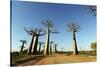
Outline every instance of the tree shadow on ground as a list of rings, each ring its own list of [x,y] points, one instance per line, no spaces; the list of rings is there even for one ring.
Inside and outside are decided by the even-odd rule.
[[[32,60],[35,61],[33,64],[37,63],[39,61],[45,57],[46,56],[40,55],[32,55],[28,56],[24,56],[23,58],[17,59],[13,64],[11,61],[11,66],[18,66]]]

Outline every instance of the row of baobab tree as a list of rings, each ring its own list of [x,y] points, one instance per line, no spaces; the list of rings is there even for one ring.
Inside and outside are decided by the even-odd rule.
[[[40,44],[45,44],[44,51],[44,55],[49,55],[52,50],[50,42],[50,34],[53,33],[58,33],[58,32],[54,30],[54,24],[53,26],[52,21],[48,20],[45,21],[41,23],[46,27],[46,28],[45,32],[44,30],[40,28],[40,29],[37,28],[33,29],[29,29],[25,28],[25,31],[29,33],[28,34],[32,36],[31,42],[28,49],[27,54],[29,55],[33,54],[37,54],[38,37],[39,38],[41,36],[46,35],[46,42],[45,43],[41,42]],[[76,23],[70,23],[67,25],[68,29],[67,27],[68,31],[72,32],[72,36],[73,48],[73,54],[76,55],[78,54],[77,44],[76,41],[75,32],[79,32],[78,31],[80,28],[78,24]],[[87,8],[89,13],[94,14],[92,15],[96,16],[96,6],[88,6]],[[22,52],[23,51],[24,45],[26,42],[25,40],[19,40],[23,43],[22,44],[20,52]],[[56,44],[55,47],[55,52],[57,49],[56,48]],[[40,52],[41,47],[40,45],[39,50]]]
[[[38,42],[40,36],[46,35],[46,39],[45,43],[41,42],[40,44],[45,44],[43,54],[46,55],[50,55],[48,54],[52,53],[52,45],[51,44],[53,43],[50,43],[50,34],[55,33],[60,33],[54,29],[54,26],[52,22],[53,21],[47,20],[42,22],[43,26],[47,27],[44,29],[39,28],[41,29],[38,28],[33,28],[35,29],[29,28],[31,29],[24,28],[27,33],[32,36],[31,42],[27,51],[27,54],[30,55],[36,55],[37,54],[37,50]],[[78,24],[76,23],[70,23],[66,26],[68,27],[67,30],[72,32],[72,35],[73,39],[72,37],[73,47],[73,53],[74,55],[78,55],[77,43],[76,42],[75,32],[78,32],[79,28],[80,28]],[[22,44],[23,43],[21,47],[21,53],[24,47],[24,43],[27,41],[23,40],[23,42],[21,39]],[[55,51],[57,51],[57,47],[56,49],[57,45],[56,43],[55,46]],[[41,47],[40,45],[39,50],[40,52]]]

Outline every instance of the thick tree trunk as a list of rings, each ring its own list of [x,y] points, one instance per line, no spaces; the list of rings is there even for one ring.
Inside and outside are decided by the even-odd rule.
[[[43,53],[45,49],[45,44],[43,47]]]
[[[38,35],[34,37],[34,42],[32,48],[32,54],[36,55],[37,54],[37,50],[38,42],[38,38],[39,36]]]
[[[29,47],[28,50],[27,54],[29,55],[33,54],[31,52],[33,43],[34,41],[34,36],[32,36],[32,39]]]
[[[76,42],[75,31],[73,29],[72,33],[73,41],[73,55],[78,55],[77,43]]]
[[[46,43],[45,44],[44,55],[49,55],[49,41],[50,37],[49,39],[50,35],[50,31],[48,30],[47,34]]]
[[[55,44],[55,54],[57,51],[57,47],[56,49],[57,46]]]
[[[41,43],[39,46],[39,53],[41,53]]]
[[[20,53],[21,52],[22,53],[24,46],[24,42],[21,47]]]
[[[49,48],[50,46],[49,53],[50,55],[52,52],[52,45],[50,43],[50,45]]]

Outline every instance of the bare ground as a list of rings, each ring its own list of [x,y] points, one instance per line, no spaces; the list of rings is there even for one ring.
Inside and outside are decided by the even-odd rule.
[[[51,55],[43,57],[36,58],[33,60],[28,61],[18,65],[18,66],[22,66],[33,65],[38,65],[51,64],[59,64],[70,63],[74,63],[87,62],[95,62],[96,60],[96,56],[84,56],[76,55],[72,55],[68,56],[64,54],[53,54],[55,55]]]

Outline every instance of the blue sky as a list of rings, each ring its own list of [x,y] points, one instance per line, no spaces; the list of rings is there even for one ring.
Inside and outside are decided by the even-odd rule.
[[[96,16],[92,16],[94,15],[88,13],[87,9],[85,7],[87,6],[83,5],[79,5],[65,4],[58,4],[42,3],[33,2],[21,1],[13,1],[12,4],[12,49],[13,51],[18,50],[19,50],[19,46],[22,44],[18,41],[21,40],[27,40],[26,48],[28,48],[29,45],[31,40],[31,36],[26,33],[24,29],[24,27],[28,27],[32,26],[33,28],[37,27],[41,27],[44,28],[42,24],[40,23],[43,21],[48,20],[52,20],[52,21],[55,26],[55,28],[60,32],[57,34],[51,34],[51,40],[58,44],[58,48],[60,51],[62,47],[63,47],[65,51],[73,50],[72,49],[72,33],[67,31],[67,24],[69,24],[71,22],[77,22],[80,26],[81,27],[79,32],[76,32],[76,34],[77,44],[79,51],[81,47],[82,50],[86,50],[88,49],[89,51],[91,42],[97,41],[96,40]],[[41,41],[45,42],[45,37],[47,36],[41,36],[39,39],[39,41]]]

